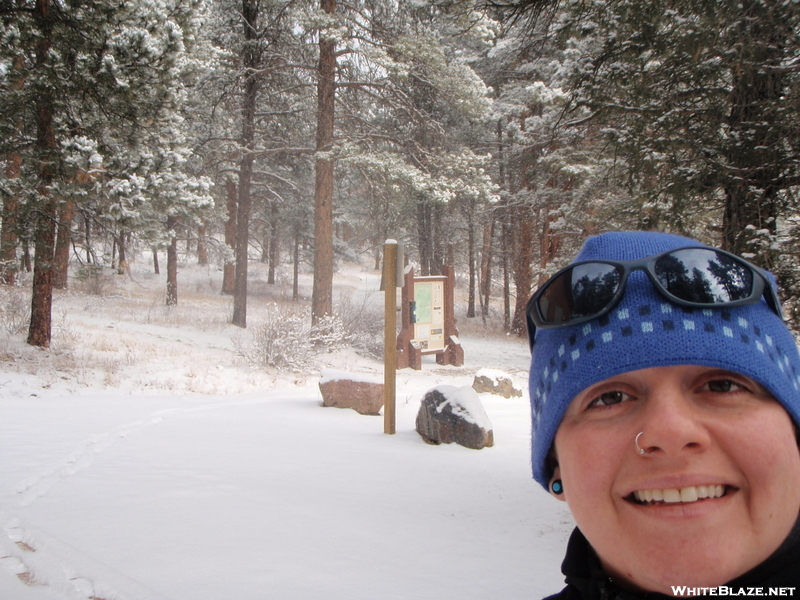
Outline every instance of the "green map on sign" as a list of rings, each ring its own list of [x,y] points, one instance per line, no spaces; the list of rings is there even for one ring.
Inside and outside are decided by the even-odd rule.
[[[428,323],[432,322],[432,284],[428,283],[422,284],[417,283],[415,287],[416,317],[416,323]]]

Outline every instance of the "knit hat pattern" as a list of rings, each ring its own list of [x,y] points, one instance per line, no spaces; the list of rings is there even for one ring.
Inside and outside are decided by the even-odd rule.
[[[547,489],[552,475],[547,465],[547,456],[567,407],[575,396],[595,383],[626,372],[658,366],[699,365],[740,373],[760,383],[781,403],[796,423],[800,423],[800,355],[793,337],[787,327],[764,301],[744,306],[703,309],[685,308],[672,303],[659,293],[643,271],[637,270],[630,273],[623,298],[610,312],[597,319],[575,326],[537,330],[529,379],[532,425],[532,467],[534,479]],[[573,262],[595,259],[624,261],[642,259],[668,250],[704,244],[681,236],[652,232],[613,232],[589,238]]]

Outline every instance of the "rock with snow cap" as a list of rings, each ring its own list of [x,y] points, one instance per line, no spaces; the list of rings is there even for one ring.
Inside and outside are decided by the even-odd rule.
[[[461,387],[442,385],[429,390],[422,400],[416,421],[416,430],[428,444],[456,443],[471,449],[480,449],[493,446],[493,432],[491,423],[476,392],[469,386]]]
[[[473,381],[472,388],[479,393],[489,393],[507,398],[522,396],[522,389],[515,385],[510,375],[502,371],[491,369],[480,369],[476,374]]]
[[[323,400],[323,406],[353,409],[362,415],[379,415],[384,402],[384,384],[376,378],[361,374],[348,373],[331,369],[323,369],[319,385]]]

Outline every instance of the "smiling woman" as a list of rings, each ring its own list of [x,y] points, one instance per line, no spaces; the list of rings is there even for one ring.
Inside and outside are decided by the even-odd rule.
[[[570,540],[563,568],[567,586],[558,596],[567,599],[629,599],[657,594],[680,595],[723,586],[736,593],[748,589],[799,586],[800,534],[796,525],[800,508],[800,455],[796,433],[800,403],[800,359],[793,337],[783,323],[771,275],[739,258],[681,237],[657,233],[609,233],[589,239],[576,260],[537,290],[527,308],[533,360],[529,380],[533,423],[533,475],[554,497],[567,502],[578,526]]]

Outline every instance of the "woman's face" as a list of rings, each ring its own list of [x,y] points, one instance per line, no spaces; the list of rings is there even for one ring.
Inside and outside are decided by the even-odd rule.
[[[763,561],[783,542],[797,519],[800,508],[800,455],[793,423],[783,407],[753,380],[735,373],[701,366],[671,366],[638,370],[604,380],[584,390],[571,402],[554,440],[557,462],[554,478],[563,480],[563,494],[579,526],[612,577],[640,589],[670,594],[672,585],[712,587],[722,585]],[[634,439],[642,431],[638,444],[649,452],[640,454]]]

